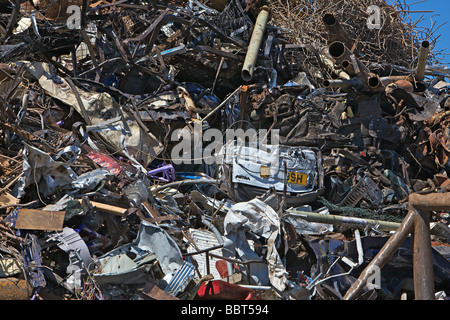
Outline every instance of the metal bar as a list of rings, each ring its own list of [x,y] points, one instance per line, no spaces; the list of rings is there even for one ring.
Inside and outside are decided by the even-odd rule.
[[[413,264],[414,268],[413,275],[415,298],[417,300],[434,300],[435,294],[435,290],[433,270],[432,251],[429,222],[430,224],[430,212],[417,211],[415,215],[415,219],[413,243]]]
[[[290,209],[287,209],[286,212],[288,216],[297,217],[305,220],[310,222],[330,224],[337,226],[341,226],[352,227],[356,228],[363,229],[368,226],[370,226],[379,230],[388,231],[395,231],[400,227],[400,223],[386,221],[344,216],[328,214],[322,214],[314,212],[303,212]]]
[[[446,193],[432,193],[428,194],[411,194],[409,198],[410,203],[413,207],[419,211],[437,211],[441,210],[445,211],[450,209],[450,194]]]
[[[409,195],[409,211],[398,230],[390,238],[375,257],[363,271],[344,296],[344,300],[350,300],[356,298],[357,294],[365,285],[374,267],[382,268],[411,233],[413,237],[413,269],[415,300],[435,300],[435,292],[432,253],[430,225],[430,211],[443,210],[450,210],[450,196],[446,193],[440,193],[420,194],[414,193]]]
[[[363,89],[363,84],[359,78],[357,77],[353,77],[355,78],[347,79],[327,79],[323,81],[323,85],[328,88],[346,88],[353,87],[356,89]]]
[[[153,189],[154,192],[158,192],[166,188],[179,187],[186,185],[203,184],[215,184],[219,182],[217,179],[209,179],[204,178],[200,179],[190,179],[178,181],[173,182],[158,186]]]
[[[415,77],[417,81],[422,81],[424,80],[424,76],[427,58],[429,50],[429,47],[430,43],[426,40],[421,43],[421,47],[420,47],[418,64],[416,69],[416,73]]]
[[[80,31],[83,41],[86,45],[88,49],[89,55],[94,66],[96,68],[98,67],[98,63],[96,57],[94,48],[88,36],[86,31],[82,28]],[[99,81],[100,79],[101,73],[100,69],[96,69],[96,74],[95,81]],[[77,76],[75,72],[74,70],[74,75]]]
[[[209,256],[210,255],[206,254],[206,266],[207,274],[211,274],[210,269],[210,261]]]
[[[18,0],[13,0],[12,3],[13,9],[10,20],[9,20],[6,28],[6,32],[4,36],[0,40],[2,42],[9,36],[12,34],[13,30],[16,25],[18,21],[20,8],[20,1]]]
[[[413,230],[414,224],[415,213],[411,210],[404,219],[401,225],[398,229],[389,239],[378,253],[372,260],[368,265],[362,272],[359,277],[352,285],[348,290],[344,296],[344,300],[351,300],[355,299],[359,292],[363,289],[366,284],[369,277],[374,269],[375,268],[381,269],[389,260],[397,250],[404,242],[407,238],[411,231]]]
[[[205,19],[204,19],[200,17],[195,17],[199,23],[205,26],[209,29],[210,29],[215,33],[221,38],[228,42],[230,42],[240,47],[245,47],[246,44],[245,41],[240,40],[236,38],[228,36],[228,35],[218,28],[215,24],[211,23]]]
[[[201,120],[201,122],[203,122],[205,121],[226,104],[235,94],[237,92],[242,89],[240,85],[233,93],[229,94],[227,98],[224,100],[216,107]]]
[[[165,16],[169,14],[170,10],[169,8],[166,8],[151,24],[148,28],[136,37],[132,38],[125,39],[124,42],[126,44],[131,41],[136,41],[140,42],[145,40],[154,30],[161,22]]]
[[[311,222],[329,224],[336,226],[342,226],[354,228],[364,229],[368,226],[370,226],[377,230],[386,231],[396,231],[400,227],[401,223],[381,220],[369,219],[337,215],[327,214],[322,214],[314,212],[298,211],[294,209],[287,209],[285,215],[299,218]],[[431,235],[441,236],[445,236],[444,231],[439,230],[439,228],[435,228],[431,230]]]
[[[263,7],[258,15],[247,51],[242,70],[241,75],[244,81],[249,81],[252,79],[254,66],[255,66],[259,50],[261,46],[263,37],[267,23],[270,18],[270,13],[268,7]]]

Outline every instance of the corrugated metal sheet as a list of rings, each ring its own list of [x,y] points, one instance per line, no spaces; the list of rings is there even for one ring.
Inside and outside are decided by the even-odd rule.
[[[199,249],[194,248],[192,244],[188,248],[189,253],[210,248],[219,245],[219,243],[213,232],[207,230],[199,229],[189,229],[189,233],[198,248]],[[196,260],[200,274],[203,276],[207,275],[206,254],[202,253],[191,257]],[[214,277],[214,279],[221,279],[220,275],[215,267],[215,263],[220,259],[210,257],[210,272]],[[219,255],[222,255],[222,249],[216,249],[209,252]]]
[[[190,263],[186,261],[185,261],[182,266],[175,274],[164,290],[166,292],[172,295],[176,296],[177,294],[185,289],[189,281],[193,276],[195,272],[195,266]]]

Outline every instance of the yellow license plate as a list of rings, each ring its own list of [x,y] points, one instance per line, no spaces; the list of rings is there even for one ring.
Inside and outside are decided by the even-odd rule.
[[[302,185],[306,185],[307,183],[307,175],[305,174],[300,173],[296,172],[289,172],[288,170],[287,183],[289,183]]]
[[[307,174],[304,174],[296,172],[292,172],[288,171],[287,182],[288,183],[294,184],[305,185],[307,184]],[[260,169],[260,176],[263,178],[269,178],[270,174],[270,168],[265,166],[261,166]]]

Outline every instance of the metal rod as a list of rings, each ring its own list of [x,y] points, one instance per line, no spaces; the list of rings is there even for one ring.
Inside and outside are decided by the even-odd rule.
[[[166,188],[180,187],[181,186],[187,185],[204,184],[214,184],[218,183],[218,179],[209,179],[203,178],[201,179],[190,179],[177,181],[169,183],[155,187],[156,188],[151,191],[158,192]]]
[[[413,207],[419,211],[437,211],[441,210],[444,211],[450,209],[450,195],[447,193],[432,193],[428,194],[411,194],[409,197],[409,202]]]
[[[375,257],[363,271],[344,296],[344,300],[350,300],[355,298],[361,289],[365,286],[368,279],[372,272],[374,267],[381,269],[398,249],[406,239],[411,232],[413,236],[413,271],[415,300],[435,300],[435,294],[432,252],[430,232],[430,211],[443,210],[450,210],[450,197],[445,193],[420,194],[414,193],[409,195],[409,212],[398,229],[385,244]]]
[[[323,81],[323,85],[328,88],[346,88],[353,87],[356,89],[363,89],[363,84],[359,78],[355,77],[347,80],[345,79],[337,79],[325,80]]]
[[[183,255],[184,257],[191,256],[195,255],[200,254],[214,250],[219,249],[223,247],[223,245],[218,245],[216,246],[215,246],[208,248],[193,252],[187,253],[183,253]]]
[[[413,277],[415,297],[416,300],[434,300],[435,294],[434,277],[433,272],[432,249],[431,244],[430,229],[429,225],[430,221],[430,211],[424,212],[418,211],[415,217],[413,244]]]
[[[415,78],[419,81],[423,81],[424,80],[424,76],[427,58],[429,50],[430,43],[426,40],[421,43],[421,45],[419,53],[418,65],[417,65]]]
[[[348,290],[344,296],[344,300],[352,300],[356,298],[359,292],[363,289],[372,273],[375,268],[381,269],[385,265],[407,238],[413,228],[414,224],[415,213],[411,210],[404,219],[402,223],[398,229],[389,239],[377,254],[362,272],[359,277],[352,285]]]
[[[287,215],[300,218],[310,222],[320,223],[331,224],[335,226],[341,226],[352,227],[362,229],[367,228],[365,227],[370,226],[379,230],[388,231],[394,231],[398,229],[401,224],[396,222],[392,222],[379,220],[367,219],[352,217],[338,215],[326,214],[322,214],[314,212],[302,212],[290,209],[286,210]]]
[[[202,122],[206,121],[209,117],[210,117],[227,103],[235,94],[237,92],[242,89],[240,85],[233,93],[229,94],[227,98],[224,100],[216,107],[204,117],[201,121]]]
[[[247,51],[242,70],[241,75],[244,81],[251,81],[253,74],[253,70],[255,66],[259,50],[261,46],[263,37],[265,31],[266,25],[270,18],[270,10],[266,7],[262,7],[259,13],[254,27],[249,45]]]

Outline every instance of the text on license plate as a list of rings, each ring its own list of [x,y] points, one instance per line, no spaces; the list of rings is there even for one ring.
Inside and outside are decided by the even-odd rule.
[[[287,183],[297,184],[302,185],[306,185],[307,183],[307,175],[305,174],[300,173],[296,172],[290,172],[288,171],[287,179]]]
[[[303,185],[307,185],[307,174],[300,173],[296,172],[288,171],[287,179],[287,183]],[[270,175],[270,168],[265,166],[261,166],[260,169],[260,176],[264,178],[268,178]]]

